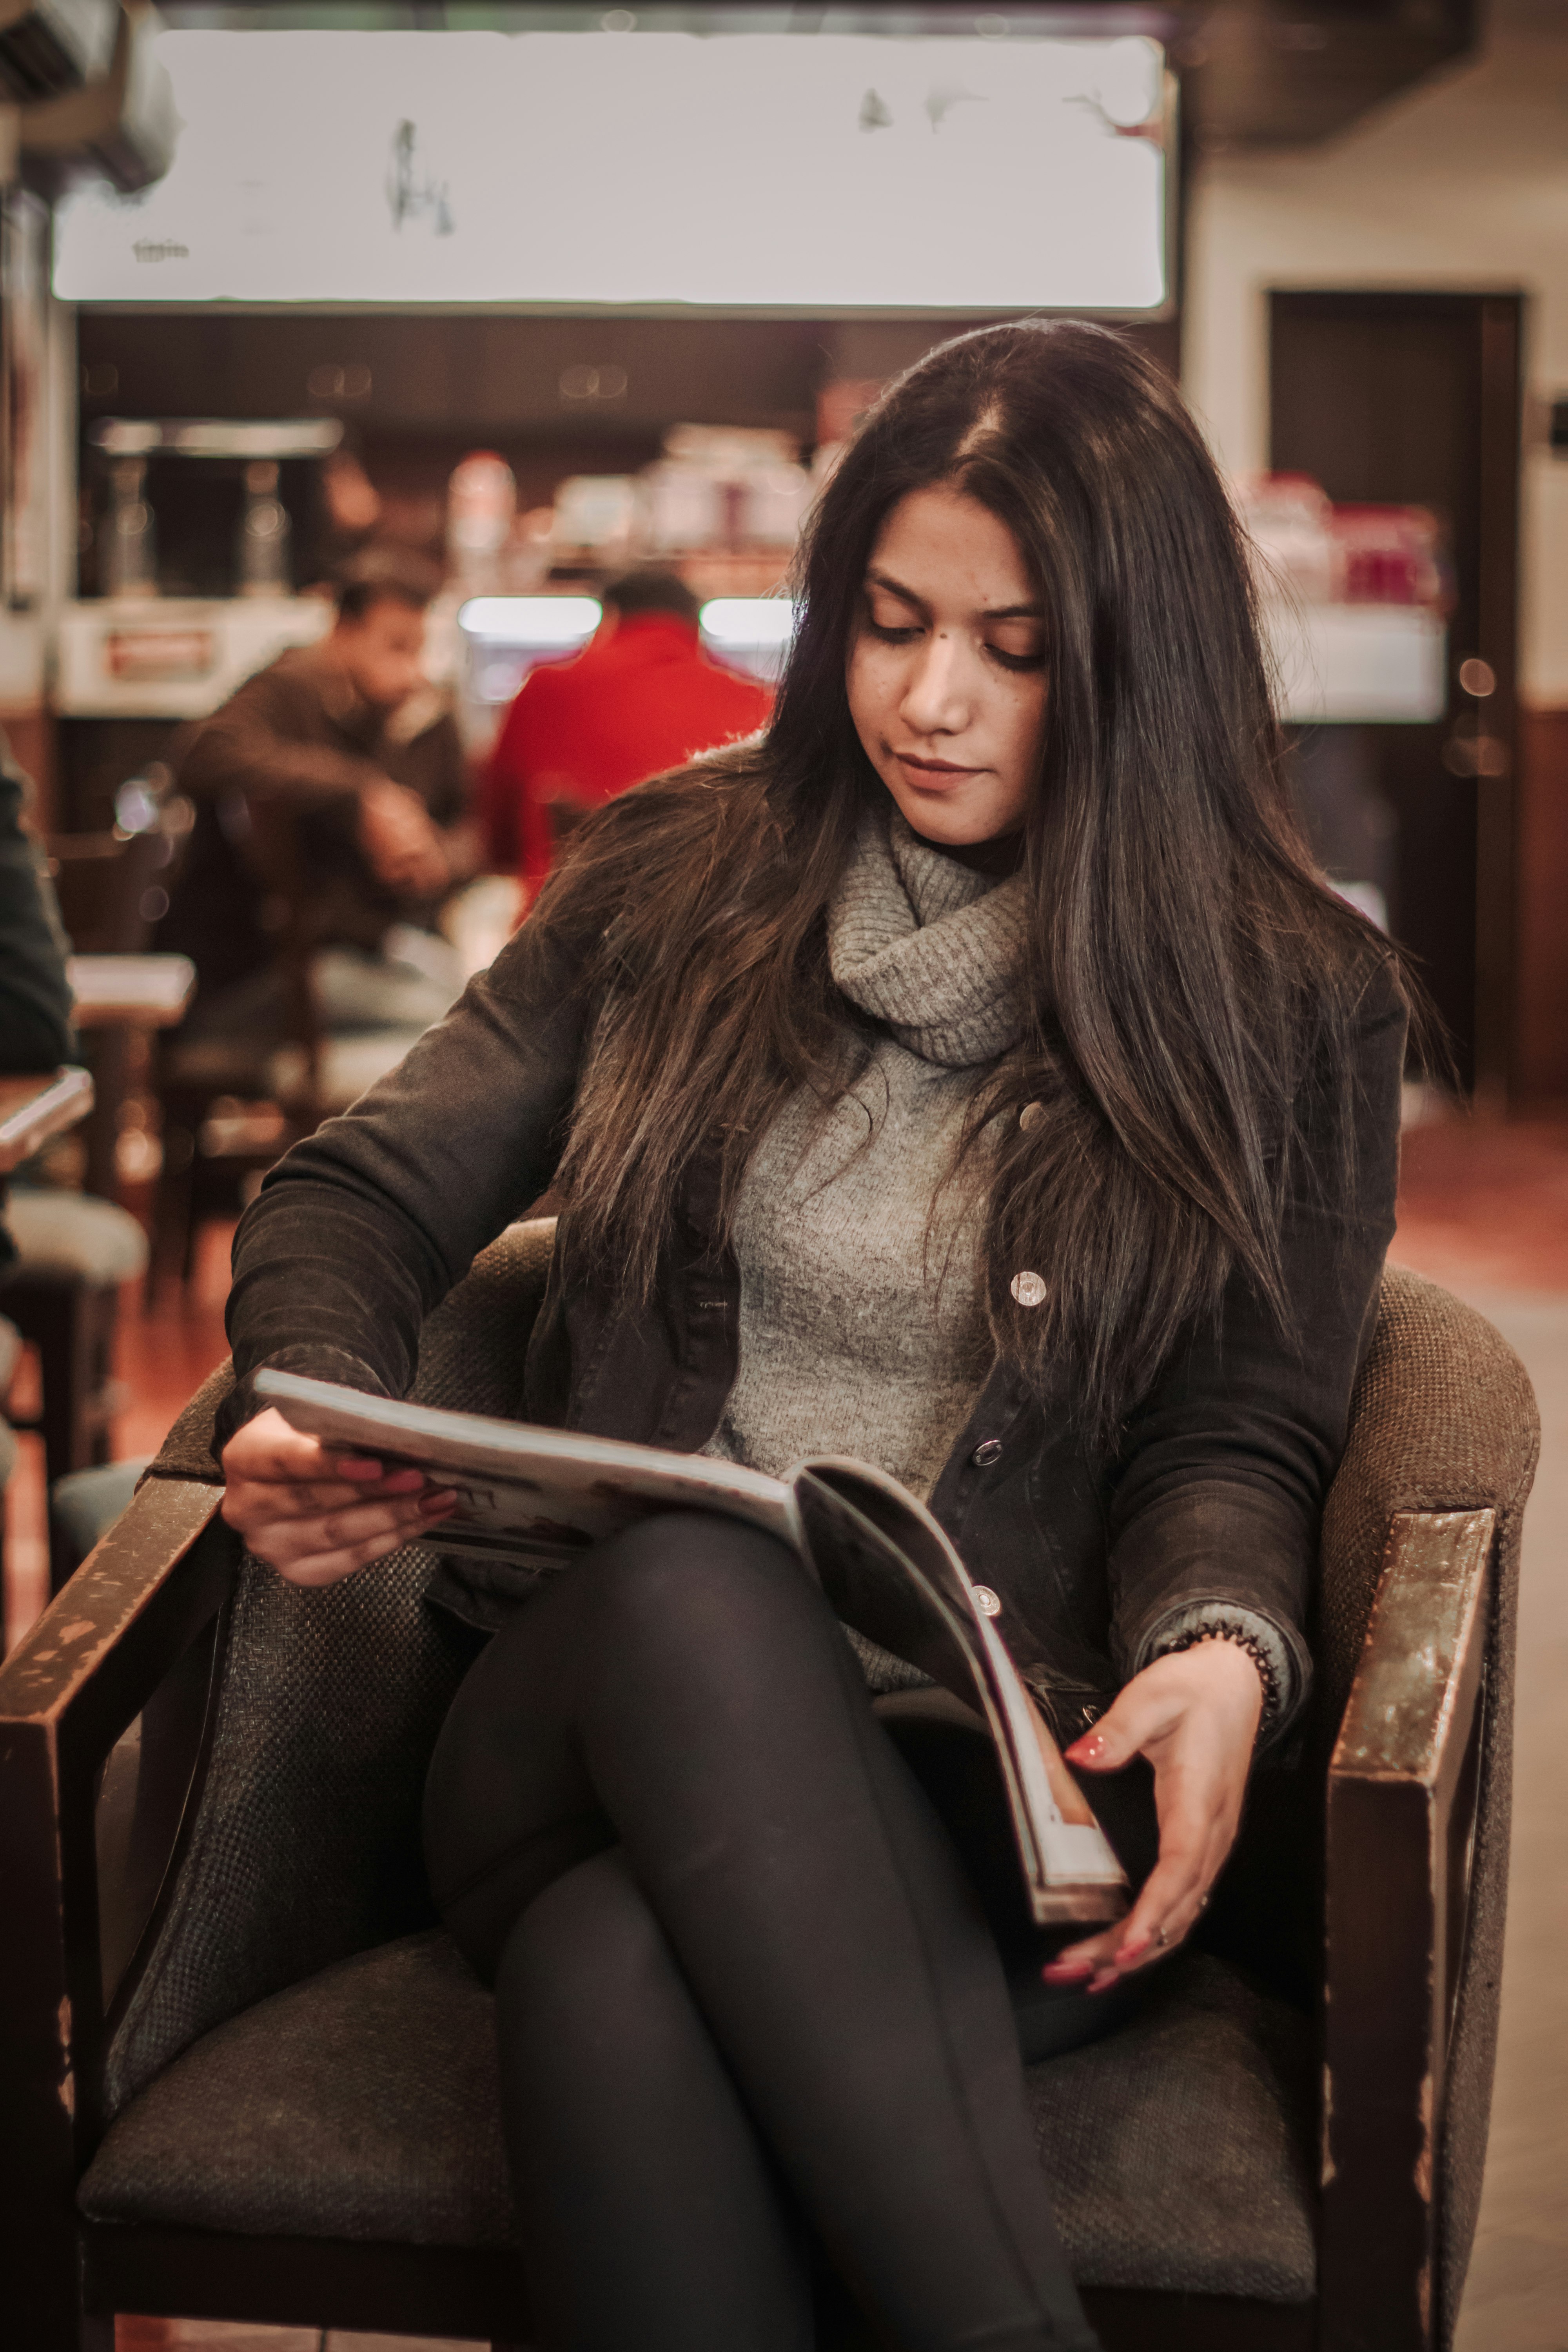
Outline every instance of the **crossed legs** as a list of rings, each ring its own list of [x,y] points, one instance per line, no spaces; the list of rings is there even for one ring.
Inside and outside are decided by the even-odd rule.
[[[431,1878],[449,1927],[496,1990],[505,2118],[542,2341],[569,2352],[807,2352],[813,2341],[806,2230],[882,2334],[904,2352],[1030,2352],[1093,2346],[1059,2251],[1024,2104],[1017,2042],[996,1948],[946,1833],[872,1710],[855,1661],[820,1596],[782,1545],[731,1521],[684,1514],[647,1522],[591,1555],[499,1633],[463,1683],[433,1759],[426,1805]]]

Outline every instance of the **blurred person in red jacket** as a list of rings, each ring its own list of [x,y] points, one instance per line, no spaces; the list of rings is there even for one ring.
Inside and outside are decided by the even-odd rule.
[[[555,845],[589,811],[645,779],[683,763],[697,752],[747,736],[768,722],[773,698],[766,688],[717,667],[700,649],[697,598],[669,572],[650,568],[630,572],[603,591],[604,621],[583,653],[567,664],[537,668],[526,677],[507,716],[491,759],[486,794],[487,832],[492,864],[521,874],[525,906],[531,904],[548,871]]]

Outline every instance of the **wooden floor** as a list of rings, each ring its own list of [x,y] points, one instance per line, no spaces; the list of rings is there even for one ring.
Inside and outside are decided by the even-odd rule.
[[[1561,1829],[1568,1810],[1568,1122],[1485,1125],[1455,1120],[1407,1131],[1395,1257],[1470,1299],[1497,1323],[1527,1362],[1542,1407],[1543,1458],[1526,1527],[1517,1734],[1513,1882],[1504,1984],[1502,2036],[1485,2200],[1456,2352],[1568,2352],[1568,1907]],[[190,1294],[147,1315],[128,1298],[119,1359],[126,1402],[115,1431],[118,1457],[151,1452],[190,1392],[225,1352],[222,1321],[228,1233],[207,1232]],[[426,2340],[126,2318],[119,2324],[118,2352],[436,2352]],[[32,1441],[24,1441],[24,1460],[9,1493],[5,1610],[8,1645],[38,1608],[47,1584],[41,1480]]]

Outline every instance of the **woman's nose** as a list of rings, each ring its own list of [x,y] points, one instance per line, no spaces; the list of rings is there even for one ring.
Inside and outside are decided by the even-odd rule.
[[[959,732],[969,723],[972,714],[963,649],[954,639],[939,635],[931,637],[920,651],[902,698],[900,714],[906,724],[916,733]]]

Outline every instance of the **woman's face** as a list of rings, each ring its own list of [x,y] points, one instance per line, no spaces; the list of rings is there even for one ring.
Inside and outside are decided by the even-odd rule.
[[[847,670],[848,700],[857,731],[868,756],[913,830],[934,842],[962,846],[989,841],[1020,828],[1037,772],[1047,704],[1043,611],[1038,590],[1010,532],[985,507],[951,488],[932,488],[909,493],[887,516],[869,558]]]

